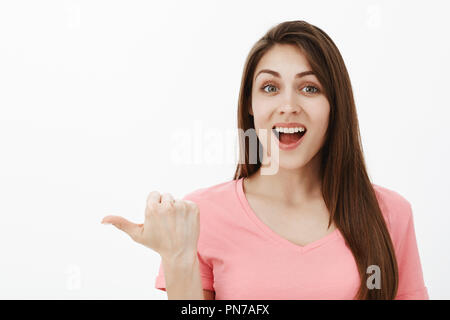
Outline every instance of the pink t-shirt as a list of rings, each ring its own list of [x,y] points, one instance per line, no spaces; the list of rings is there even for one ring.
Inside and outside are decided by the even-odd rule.
[[[277,234],[257,217],[246,199],[241,178],[191,192],[183,198],[197,203],[200,211],[200,233],[198,245],[198,253],[202,285],[204,289],[215,291],[215,299],[220,300],[243,299],[267,300],[332,299],[353,299],[360,285],[360,280],[355,260],[342,235],[338,229],[324,237],[305,246],[299,246]],[[396,299],[430,299],[424,282],[415,233],[411,205],[406,199],[394,191],[372,184],[374,188],[394,244],[399,268],[399,287]],[[166,291],[162,262],[155,283],[155,288]],[[372,269],[366,277],[374,273]]]

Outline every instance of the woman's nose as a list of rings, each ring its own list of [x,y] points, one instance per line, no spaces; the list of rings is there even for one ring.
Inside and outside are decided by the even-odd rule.
[[[282,114],[285,113],[292,113],[296,114],[300,112],[302,108],[299,104],[300,102],[298,97],[298,93],[293,89],[292,90],[288,89],[283,92],[282,93],[279,97],[280,97],[279,103],[280,103],[278,112]]]
[[[294,104],[290,103],[289,104],[285,104],[281,107],[279,109],[279,113],[292,113],[296,114],[300,112],[301,109],[302,108]]]

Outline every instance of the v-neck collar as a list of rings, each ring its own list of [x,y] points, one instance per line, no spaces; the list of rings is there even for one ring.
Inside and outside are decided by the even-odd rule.
[[[337,227],[333,232],[327,235],[322,238],[303,246],[294,243],[283,237],[274,231],[259,218],[255,213],[251,207],[247,199],[244,191],[243,180],[245,178],[241,178],[235,181],[236,191],[237,195],[243,208],[250,220],[254,222],[263,232],[275,241],[300,253],[303,254],[313,249],[323,245],[335,239],[341,235],[341,234]]]

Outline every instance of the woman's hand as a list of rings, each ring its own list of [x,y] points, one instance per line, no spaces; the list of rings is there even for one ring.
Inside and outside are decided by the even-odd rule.
[[[172,258],[187,255],[197,254],[197,247],[200,223],[199,219],[199,210],[196,203],[188,200],[174,200],[171,194],[165,193],[161,195],[158,191],[153,191],[148,195],[145,213],[145,219],[144,224],[135,224],[122,217],[110,215],[103,218],[102,223],[110,223],[130,236],[135,241],[159,253],[164,258]]]

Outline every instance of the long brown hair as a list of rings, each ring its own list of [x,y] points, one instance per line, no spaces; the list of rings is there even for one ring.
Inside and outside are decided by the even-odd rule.
[[[367,172],[364,159],[355,104],[350,79],[342,57],[337,47],[327,34],[319,28],[304,21],[286,21],[273,27],[253,46],[246,59],[241,82],[238,105],[238,127],[243,132],[254,127],[253,116],[249,114],[253,75],[258,62],[269,49],[276,44],[291,44],[301,49],[322,86],[330,105],[329,123],[324,144],[320,151],[321,155],[320,173],[322,181],[322,194],[330,215],[329,227],[333,222],[342,234],[356,261],[361,281],[360,287],[354,299],[395,299],[398,287],[398,268],[393,245],[374,190]],[[234,180],[252,175],[261,167],[260,157],[256,157],[258,163],[249,163],[249,150],[244,137],[240,135],[240,160],[234,175]],[[366,270],[371,265],[379,266],[381,288],[369,289],[366,283],[368,275]],[[263,147],[258,140],[259,148]]]

